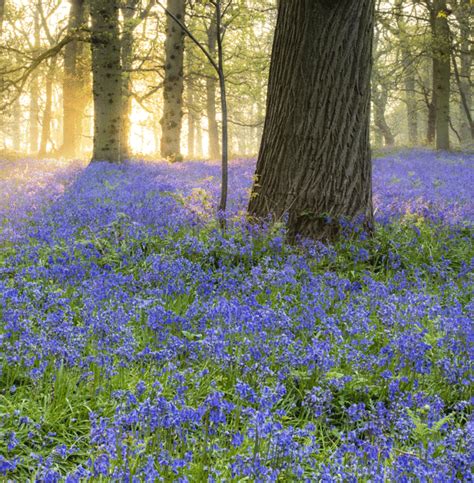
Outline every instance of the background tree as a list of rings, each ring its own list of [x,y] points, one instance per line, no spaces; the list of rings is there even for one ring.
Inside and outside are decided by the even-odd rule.
[[[392,72],[386,73],[388,63],[380,62],[381,56],[387,56],[391,49],[389,44],[383,36],[383,25],[378,25],[376,29],[374,41],[374,66],[372,74],[372,102],[376,144],[378,147],[385,146],[390,147],[395,144],[395,137],[386,119],[386,112],[389,99],[389,94],[391,85],[391,81],[393,77]]]
[[[45,89],[45,94],[40,141],[38,156],[43,157],[49,152],[49,146],[53,146],[51,131],[51,126],[53,119],[53,91],[56,73],[57,63],[57,56],[52,56],[46,60]],[[57,1],[51,5],[49,11],[45,12],[42,2],[38,0],[37,9],[41,22],[42,30],[46,38],[50,48],[57,44],[59,39],[51,30],[48,22],[51,16],[59,6],[61,2]]]
[[[119,30],[118,4],[114,1],[104,0],[91,0],[92,33],[91,37],[94,110],[94,131],[93,160],[116,162],[120,161],[121,157],[120,141],[121,137],[122,91],[121,49]]]
[[[472,63],[474,51],[472,39],[472,26],[474,15],[474,4],[468,0],[457,0],[453,2],[454,14],[458,24],[458,41],[455,45],[455,49],[451,57],[454,69],[456,83],[459,91],[459,120],[460,118],[459,133],[462,147],[467,147],[474,144],[474,127],[472,111],[472,92],[471,79]],[[458,69],[458,62],[460,66]]]
[[[216,92],[217,86],[217,81],[215,72],[212,69],[206,78],[206,101],[208,126],[209,148],[209,157],[212,159],[217,159],[220,153],[218,127],[217,120],[217,107],[216,109],[217,96]],[[216,54],[217,38],[217,27],[215,17],[212,15],[207,31],[207,45],[210,55],[214,58]]]
[[[161,148],[161,155],[166,158],[181,159],[181,131],[183,94],[184,84],[183,80],[184,72],[183,60],[184,58],[184,31],[172,17],[168,16],[166,27],[167,32],[165,44],[165,70],[163,88],[163,116],[161,122],[162,129]],[[167,5],[167,10],[180,21],[184,22],[185,12],[185,0],[168,0]]]
[[[226,87],[224,67],[223,39],[225,32],[225,27],[223,23],[223,17],[225,10],[222,6],[221,0],[211,0],[210,2],[214,7],[214,21],[216,26],[218,55],[216,61],[209,50],[203,45],[185,25],[182,20],[167,8],[163,7],[168,17],[176,23],[187,35],[205,56],[218,75],[221,100],[222,130],[222,151],[221,164],[222,168],[221,181],[221,194],[218,208],[220,216],[221,225],[224,229],[226,219],[222,216],[226,210],[228,187],[228,117]],[[231,5],[230,1],[227,6]]]
[[[448,150],[450,146],[449,132],[450,114],[450,89],[451,67],[450,63],[451,59],[451,45],[448,18],[451,12],[447,7],[446,0],[433,0],[431,7],[431,16],[433,39],[433,86],[435,93],[436,125],[436,148],[441,149]]]
[[[87,82],[87,75],[84,69],[84,65],[85,43],[78,39],[74,39],[65,46],[64,51],[63,98],[63,141],[61,152],[65,157],[77,157],[80,147],[80,142],[82,135],[82,124],[85,107],[85,85]],[[74,36],[78,31],[86,23],[88,15],[86,0],[70,0],[70,9],[67,30],[69,35]]]
[[[121,6],[121,11],[123,22],[121,37],[122,86],[122,103],[121,126],[121,158],[125,159],[131,156],[130,142],[132,106],[133,96],[133,86],[132,77],[135,54],[135,32],[137,28],[150,12],[154,2],[150,1],[142,10],[140,7],[140,0],[124,0]]]
[[[394,6],[396,17],[397,33],[400,46],[400,52],[403,71],[404,97],[406,107],[408,138],[408,143],[413,146],[418,145],[418,109],[416,91],[416,59],[413,55],[410,46],[410,36],[414,33],[406,21],[403,10],[403,0],[396,0]]]

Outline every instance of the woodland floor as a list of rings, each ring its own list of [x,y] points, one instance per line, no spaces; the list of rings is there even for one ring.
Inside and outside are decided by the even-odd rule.
[[[472,416],[473,289],[474,155],[416,150],[390,154],[374,161],[374,199],[377,223],[376,235],[368,239],[354,227],[347,227],[344,239],[333,247],[303,241],[297,246],[286,245],[282,226],[250,227],[243,218],[255,164],[252,159],[231,162],[229,223],[223,236],[214,220],[220,168],[217,164],[201,162],[175,163],[130,162],[121,166],[32,160],[0,162],[0,471],[0,479],[77,482],[86,479],[132,481],[470,481],[474,427]]]

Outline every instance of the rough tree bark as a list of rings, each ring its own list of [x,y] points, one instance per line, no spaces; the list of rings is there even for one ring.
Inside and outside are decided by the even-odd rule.
[[[183,77],[184,41],[184,32],[174,19],[167,15],[167,34],[165,44],[165,73],[163,85],[163,116],[161,120],[162,131],[161,146],[161,154],[163,158],[179,159],[181,156],[180,152],[181,136],[183,93],[184,86]],[[168,0],[166,9],[180,21],[183,22],[185,15],[185,0]]]
[[[435,91],[436,127],[436,148],[440,150],[449,150],[450,146],[449,135],[450,109],[449,103],[450,99],[450,83],[451,67],[450,63],[451,47],[450,34],[448,20],[449,11],[447,8],[446,0],[433,0],[433,10],[431,15],[432,21],[433,43],[433,87]]]
[[[72,158],[77,156],[80,144],[80,140],[82,135],[82,121],[85,107],[84,100],[84,78],[80,63],[84,48],[83,42],[77,40],[73,40],[66,45],[64,51],[63,103],[63,140],[61,149],[61,153],[66,157]],[[73,34],[85,23],[85,0],[70,0],[71,3],[68,22],[68,30],[69,36]]]
[[[249,205],[249,213],[255,217],[279,219],[288,213],[288,234],[291,241],[299,235],[316,239],[334,239],[340,233],[340,218],[352,220],[363,218],[368,228],[373,224],[371,162],[369,139],[370,107],[370,81],[372,66],[372,46],[375,9],[374,0],[295,0],[280,3],[271,63],[266,120],[256,173],[256,180]]]
[[[118,4],[115,0],[91,0],[92,36],[91,34],[92,51],[93,94],[94,102],[94,126],[93,159],[99,161],[119,162],[121,158],[120,140],[121,122],[122,71],[121,66],[121,49],[119,33]]]
[[[217,159],[220,155],[219,136],[216,112],[216,101],[217,97],[216,93],[217,89],[217,81],[213,71],[206,79],[206,108],[207,108],[209,156],[212,159]],[[207,32],[208,42],[208,50],[211,56],[215,58],[217,46],[217,27],[215,18],[213,15]]]

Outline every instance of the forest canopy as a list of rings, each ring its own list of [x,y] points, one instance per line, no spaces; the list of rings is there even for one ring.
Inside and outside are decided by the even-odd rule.
[[[424,0],[378,0],[376,6],[370,137],[374,146],[412,145],[436,145],[441,148],[472,147],[472,6],[469,0],[436,1]],[[93,60],[90,49],[95,39],[91,21],[96,2],[55,0],[45,1],[1,0],[0,97],[2,117],[0,125],[0,147],[5,151],[52,156],[88,156],[92,154],[94,128],[92,84]],[[166,17],[163,1],[124,0],[117,2],[102,2],[113,10],[108,27],[115,23],[116,33],[108,59],[115,47],[119,71],[105,74],[120,76],[122,103],[120,113],[122,156],[158,155],[193,158],[219,158],[222,122],[218,76],[208,60],[196,44]],[[230,152],[237,157],[257,154],[263,127],[272,38],[276,22],[276,4],[271,0],[235,0],[223,3],[222,26],[225,76],[228,98]],[[179,15],[189,30],[217,61],[217,35],[213,2],[183,1],[169,3],[170,9]],[[162,144],[168,136],[180,142],[171,149]],[[182,42],[175,57],[169,50]],[[170,97],[176,102],[176,110],[171,106]],[[174,77],[179,81],[175,86],[169,79]]]

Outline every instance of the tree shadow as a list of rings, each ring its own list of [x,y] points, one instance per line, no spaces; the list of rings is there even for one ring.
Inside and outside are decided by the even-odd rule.
[[[128,221],[130,225],[156,233],[167,231],[177,231],[188,225],[194,226],[212,220],[215,216],[220,186],[220,167],[217,163],[198,161],[172,164],[165,162],[131,161],[117,165],[105,162],[86,163],[82,162],[23,160],[4,170],[6,174],[0,181],[0,188],[3,194],[0,210],[1,229],[0,239],[21,242],[31,238],[52,243],[59,238],[67,241],[76,236],[82,230],[96,232],[119,219]],[[249,160],[237,160],[231,163],[230,174],[231,200],[228,216],[234,216],[245,208],[254,170],[254,162]]]

